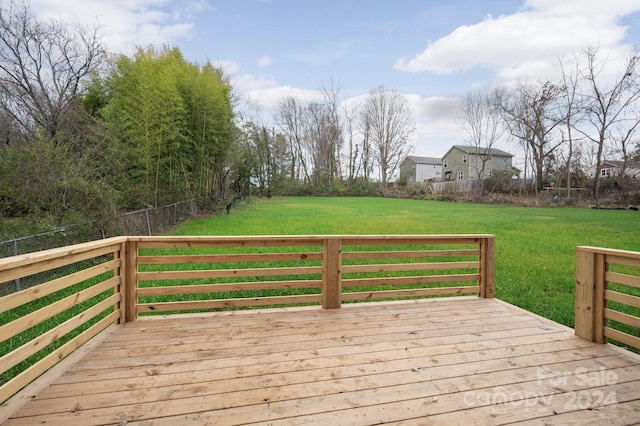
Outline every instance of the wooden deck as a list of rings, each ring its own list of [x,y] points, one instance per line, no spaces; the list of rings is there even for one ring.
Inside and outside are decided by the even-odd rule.
[[[324,310],[312,307],[146,318],[111,327],[87,347],[80,350],[73,365],[66,361],[0,408],[0,419],[8,417],[6,425],[93,425],[260,424],[279,425],[302,424],[511,424],[640,424],[640,356],[608,345],[595,344],[575,336],[571,330],[495,299],[460,297],[416,301],[346,304],[340,309]]]

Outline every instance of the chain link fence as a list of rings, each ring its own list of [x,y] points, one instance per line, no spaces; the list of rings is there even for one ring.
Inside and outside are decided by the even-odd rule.
[[[217,212],[226,207],[228,198],[222,192],[213,197],[187,200],[156,208],[151,208],[125,213],[106,220],[85,224],[74,225],[61,228],[48,232],[0,242],[0,258],[12,256],[118,236],[129,235],[160,235],[179,223],[205,212]],[[67,275],[74,264],[64,268],[48,271],[42,274],[36,274],[9,282],[0,282],[0,297],[53,279],[58,275]]]

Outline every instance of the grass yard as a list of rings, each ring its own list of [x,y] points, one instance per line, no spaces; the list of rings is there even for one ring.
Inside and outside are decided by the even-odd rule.
[[[600,210],[572,208],[528,208],[497,205],[481,205],[415,200],[375,198],[334,198],[289,197],[264,200],[253,200],[232,210],[230,215],[193,220],[175,229],[171,235],[279,235],[356,234],[437,234],[488,233],[496,235],[497,249],[496,272],[496,293],[498,298],[561,323],[572,327],[574,318],[575,248],[579,245],[586,245],[640,251],[640,212]]]

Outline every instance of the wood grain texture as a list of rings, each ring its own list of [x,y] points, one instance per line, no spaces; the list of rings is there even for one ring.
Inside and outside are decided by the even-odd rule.
[[[539,424],[565,422],[623,424],[640,422],[640,357],[578,338],[569,329],[492,298],[458,297],[398,302],[346,303],[338,311],[304,307],[252,312],[243,311],[147,318],[118,326],[108,337],[19,409],[11,413],[5,425],[125,424],[148,425],[201,424],[352,424],[506,424],[516,422]]]

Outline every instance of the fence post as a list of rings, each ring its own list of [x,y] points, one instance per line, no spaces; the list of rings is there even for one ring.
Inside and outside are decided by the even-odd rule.
[[[338,238],[327,238],[323,240],[323,274],[322,297],[322,307],[325,309],[335,309],[341,307],[341,291],[342,293],[341,278],[342,250],[342,240]]]
[[[480,239],[480,260],[481,258],[480,267],[480,297],[485,298],[495,298],[495,265],[496,255],[495,236]]]
[[[594,341],[596,335],[594,327],[595,309],[594,298],[596,264],[595,259],[595,252],[587,251],[578,246],[576,256],[576,285],[575,308],[575,334],[580,337],[590,341]]]
[[[137,317],[137,313],[136,309],[137,305],[137,298],[136,294],[137,286],[137,242],[128,238],[126,252],[126,261],[125,274],[124,289],[123,293],[124,297],[124,313],[125,311],[124,322],[134,321]]]
[[[149,209],[145,209],[145,214],[146,222],[147,226],[148,236],[152,236],[151,226],[150,222],[149,213]]]
[[[15,291],[18,292],[21,290],[21,282],[19,277],[15,279]],[[18,248],[17,239],[14,239],[13,242],[13,252],[14,256],[17,256],[18,254]]]

